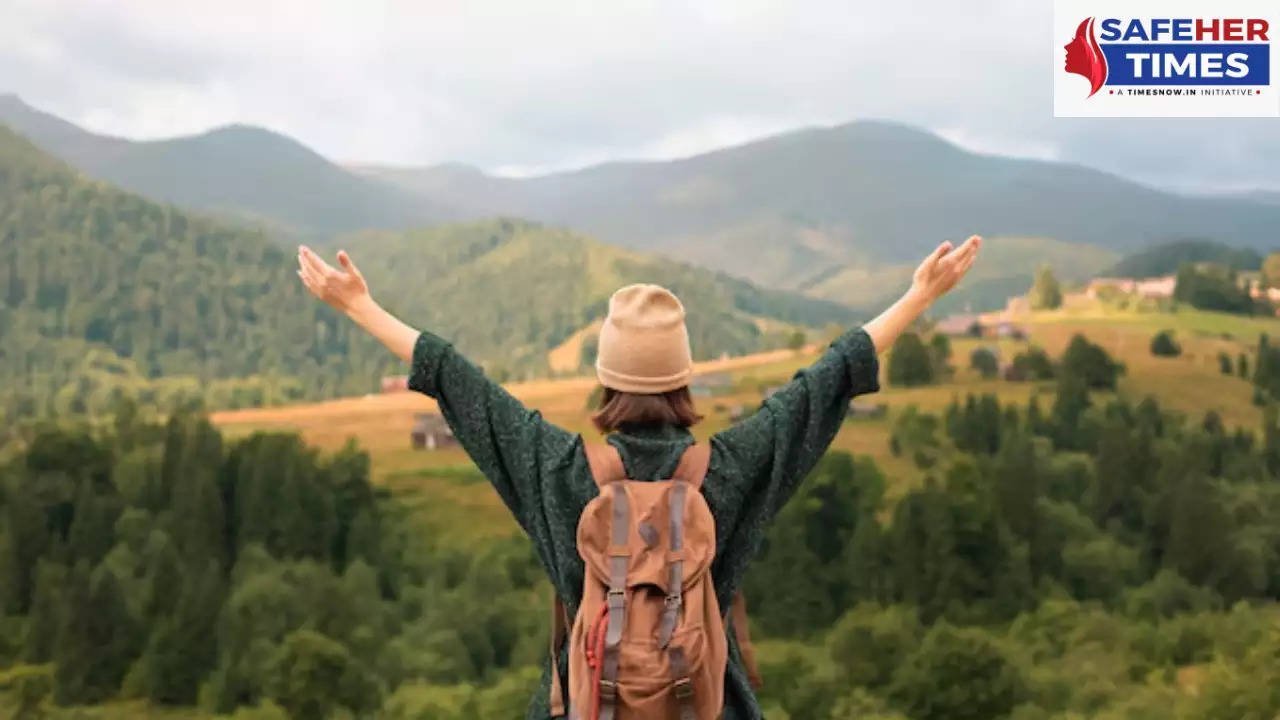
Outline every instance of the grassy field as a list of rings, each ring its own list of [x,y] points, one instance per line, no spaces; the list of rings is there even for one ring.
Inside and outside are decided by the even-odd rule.
[[[913,404],[927,411],[941,412],[952,400],[970,393],[996,393],[1003,402],[1026,403],[1033,394],[1040,394],[1043,410],[1052,404],[1053,383],[1015,383],[983,379],[968,367],[970,354],[978,345],[993,348],[1006,359],[1028,344],[1039,345],[1056,358],[1076,332],[1103,346],[1128,367],[1117,393],[1135,401],[1152,394],[1165,406],[1197,419],[1210,409],[1218,411],[1228,426],[1259,427],[1261,411],[1251,403],[1252,387],[1248,381],[1219,373],[1218,353],[1248,354],[1251,367],[1259,333],[1280,331],[1280,321],[1267,318],[1248,318],[1186,310],[1175,312],[1127,312],[1091,305],[1071,310],[1030,314],[1018,321],[1028,330],[1029,341],[957,339],[952,343],[955,374],[945,384],[911,389],[886,387],[871,400],[888,405],[888,419],[847,421],[833,447],[874,458],[889,478],[891,499],[922,481],[921,473],[908,460],[892,456],[888,445],[894,412]],[[434,401],[412,392],[343,399],[320,404],[216,413],[211,419],[232,437],[260,430],[298,430],[308,443],[329,451],[352,439],[371,454],[375,479],[409,504],[423,523],[448,525],[451,536],[468,543],[516,531],[497,497],[458,447],[430,452],[412,450],[408,438],[414,412],[435,411]],[[722,394],[697,399],[707,419],[694,430],[701,439],[727,426],[732,408],[759,404],[761,387],[784,382],[818,356],[818,346],[796,351],[780,351],[701,364],[697,372],[729,372],[733,384]],[[512,384],[507,389],[552,422],[593,439],[598,437],[587,424],[587,400],[596,383],[592,377]],[[1152,334],[1171,329],[1184,352],[1180,358],[1160,358],[1148,352]]]

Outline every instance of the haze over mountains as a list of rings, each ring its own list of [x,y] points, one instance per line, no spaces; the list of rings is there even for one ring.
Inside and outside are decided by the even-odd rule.
[[[610,164],[577,171],[519,180],[495,178],[454,167],[364,171],[473,212],[502,212],[570,225],[613,243],[671,253],[767,284],[849,301],[823,282],[847,271],[914,261],[940,240],[979,231],[990,236],[1035,237],[1123,252],[1174,239],[1205,236],[1233,244],[1264,248],[1275,242],[1280,209],[1251,198],[1189,197],[1163,192],[1080,166],[973,154],[928,133],[898,125],[876,122],[857,122],[832,128],[805,130],[678,161]]]
[[[833,127],[800,130],[675,161],[609,163],[580,170],[520,179],[497,177],[457,163],[424,168],[339,167],[286,137],[261,129],[233,127],[166,141],[135,142],[93,135],[10,97],[0,100],[0,119],[83,172],[180,205],[259,219],[283,231],[326,236],[364,227],[409,228],[446,221],[511,216],[565,226],[623,248],[659,253],[775,287],[861,307],[876,305],[905,285],[912,264],[938,241],[980,231],[991,239],[982,271],[954,301],[990,305],[1025,283],[1038,262],[1053,260],[1066,280],[1082,279],[1114,263],[1121,253],[1176,239],[1201,238],[1266,250],[1279,240],[1280,204],[1268,195],[1186,196],[1154,189],[1078,165],[972,154],[932,134],[892,123],[864,121]]]
[[[373,227],[406,227],[452,219],[450,214],[429,200],[370,178],[353,175],[294,140],[265,129],[238,125],[219,128],[198,135],[153,141],[134,141],[93,134],[54,116],[32,108],[14,95],[0,95],[0,124],[8,125],[41,148],[90,176],[149,197],[193,209],[221,213],[265,225],[279,232],[308,236],[325,235]]]

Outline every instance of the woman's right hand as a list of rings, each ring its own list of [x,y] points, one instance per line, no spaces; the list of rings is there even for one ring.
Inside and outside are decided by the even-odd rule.
[[[953,248],[951,242],[945,242],[938,246],[921,264],[914,273],[910,294],[917,296],[927,306],[951,290],[966,273],[977,257],[982,241],[981,236],[973,235],[958,248]]]
[[[300,245],[298,251],[299,268],[297,272],[307,289],[315,296],[341,312],[349,314],[361,307],[373,303],[367,284],[346,251],[339,251],[337,256],[341,269],[332,267],[307,246]]]

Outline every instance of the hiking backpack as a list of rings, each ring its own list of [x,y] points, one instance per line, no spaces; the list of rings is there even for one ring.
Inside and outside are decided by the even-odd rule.
[[[716,545],[714,520],[700,490],[711,454],[705,444],[689,446],[669,480],[638,483],[627,478],[618,450],[607,444],[586,446],[586,453],[599,493],[584,509],[577,528],[577,547],[585,565],[582,600],[569,632],[569,689],[567,706],[556,663],[568,620],[564,605],[557,599],[553,609],[551,715],[572,720],[715,720],[721,716],[728,651],[724,621],[709,573]],[[733,622],[741,653],[753,684],[759,683],[746,630],[745,607],[738,596],[734,597]]]

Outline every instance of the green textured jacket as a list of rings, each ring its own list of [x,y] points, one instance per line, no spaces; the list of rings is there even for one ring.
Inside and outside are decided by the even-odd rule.
[[[551,582],[572,615],[580,602],[585,567],[576,550],[576,527],[583,508],[597,493],[583,449],[584,438],[545,421],[538,412],[527,408],[437,336],[424,331],[415,344],[409,387],[436,399],[457,440],[492,484],[531,540]],[[813,365],[797,372],[791,381],[763,402],[758,412],[711,437],[710,471],[701,489],[715,520],[717,545],[711,573],[720,607],[728,611],[732,594],[740,585],[749,562],[760,546],[765,528],[833,441],[853,396],[878,390],[878,362],[870,337],[857,328],[840,336]],[[637,481],[666,479],[693,438],[685,427],[652,425],[624,428],[607,438],[620,452],[628,476]],[[754,720],[762,717],[736,647],[731,633],[723,720]],[[525,719],[548,720],[549,661]],[[558,670],[567,688],[567,655],[561,654]]]

